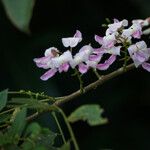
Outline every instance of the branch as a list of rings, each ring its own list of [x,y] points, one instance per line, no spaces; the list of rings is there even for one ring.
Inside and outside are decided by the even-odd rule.
[[[101,78],[94,82],[90,84],[85,87],[84,88],[84,93],[80,90],[78,90],[75,92],[69,95],[62,97],[58,100],[53,103],[53,106],[59,106],[78,97],[81,96],[81,95],[86,93],[91,90],[96,88],[104,83],[109,80],[129,71],[135,68],[135,66],[133,63],[127,66],[125,67],[127,68],[122,67],[118,69],[117,70],[112,72],[107,75],[102,76]],[[38,115],[41,115],[39,114],[46,112],[44,111],[40,113],[37,112],[28,117],[27,116],[27,121],[30,121],[38,117]],[[47,111],[52,111],[52,109],[48,109]]]
[[[62,104],[72,100],[76,98],[77,97],[78,97],[83,94],[86,93],[91,90],[96,88],[104,83],[109,80],[126,72],[136,67],[135,66],[133,63],[127,66],[125,67],[127,68],[122,67],[118,69],[117,70],[112,72],[107,75],[102,76],[101,78],[94,82],[90,84],[85,87],[84,88],[84,93],[79,90],[69,95],[68,95],[61,99],[56,101],[53,105],[57,105],[58,106],[62,105]]]

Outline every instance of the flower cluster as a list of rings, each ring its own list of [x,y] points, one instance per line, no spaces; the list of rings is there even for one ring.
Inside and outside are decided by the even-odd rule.
[[[69,49],[63,53],[60,52],[57,48],[53,47],[51,47],[45,51],[44,57],[39,58],[35,58],[34,61],[39,68],[48,69],[48,71],[43,75],[41,77],[42,80],[47,80],[56,74],[56,72],[67,72],[70,68],[74,69],[77,68],[80,73],[83,74],[87,72],[91,67],[95,70],[107,70],[116,60],[117,56],[121,56],[122,52],[123,54],[125,53],[124,59],[127,63],[128,57],[132,59],[135,65],[135,67],[141,66],[145,69],[150,72],[150,65],[147,61],[149,60],[150,56],[150,48],[146,48],[148,47],[144,41],[139,41],[141,38],[143,31],[142,33],[142,28],[149,25],[150,23],[150,19],[142,20],[134,20],[133,19],[132,24],[129,28],[128,25],[128,21],[124,19],[124,20],[120,21],[116,19],[115,18],[113,24],[108,24],[108,27],[106,31],[105,36],[101,37],[102,36],[95,35],[95,41],[99,43],[99,48],[94,48],[90,45],[87,45],[83,46],[74,56],[72,53],[73,48],[77,46],[82,40],[82,34],[78,29],[73,37],[62,38],[62,42],[64,46],[65,47]],[[109,58],[102,62],[102,57],[107,54]],[[138,39],[137,43],[133,44],[133,40],[131,39]]]

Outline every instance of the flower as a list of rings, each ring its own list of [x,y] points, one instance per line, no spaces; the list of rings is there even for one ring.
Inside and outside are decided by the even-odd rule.
[[[133,41],[132,38],[140,39],[142,34],[145,32],[142,33],[142,27],[146,26],[150,24],[150,18],[146,18],[148,19],[142,20],[140,19],[132,21],[132,26],[126,29],[128,25],[128,21],[124,19],[124,20],[120,21],[116,19],[114,19],[114,23],[108,25],[108,28],[105,33],[105,36],[101,37],[102,36],[95,35],[95,41],[99,43],[101,47],[97,48],[94,48],[90,45],[86,45],[81,48],[73,57],[72,53],[72,49],[68,50],[61,54],[57,48],[53,47],[48,48],[45,52],[43,57],[39,58],[35,58],[34,61],[39,68],[48,69],[48,71],[41,76],[41,79],[45,81],[54,76],[57,72],[62,73],[62,72],[66,72],[70,69],[68,68],[76,69],[76,67],[81,74],[85,74],[90,68],[101,70],[107,70],[116,60],[118,54],[120,57],[120,51],[122,47],[124,51],[125,50],[128,50],[129,54],[135,65],[137,67],[141,65],[144,69],[150,72],[150,63],[146,62],[149,60],[150,56],[150,48],[147,48],[146,42],[142,41],[135,43],[137,44],[132,44]],[[76,30],[75,36],[66,38],[62,38],[62,42],[65,47],[69,47],[71,48],[76,47],[78,43],[82,41],[82,35],[80,31]],[[109,58],[103,62],[101,62],[102,58],[106,53],[109,57]],[[125,55],[123,59],[126,59],[126,55]]]
[[[35,58],[33,61],[36,63],[37,67],[45,69],[47,69],[51,67],[50,65],[52,64],[50,62],[52,58],[57,57],[59,56],[59,52],[57,48],[53,47],[51,47],[47,49],[46,50],[44,54],[44,57],[39,58]]]
[[[148,60],[150,57],[150,48],[147,48],[147,46],[145,42],[143,41],[139,41],[141,42],[137,42],[136,44],[129,46],[128,50],[130,55],[130,56],[134,62],[135,66],[138,67],[140,65],[142,65],[143,68],[149,71],[150,71],[150,65],[145,61],[149,61]]]
[[[138,23],[143,27],[148,26],[150,23],[150,18],[148,18],[144,20],[142,19],[137,19],[132,21],[133,25],[134,23]]]
[[[109,48],[113,46],[114,46],[114,45],[116,42],[116,33],[113,33],[113,34],[102,37],[101,37],[97,35],[95,35],[95,41],[99,43],[101,45],[103,45],[101,46],[105,48]]]
[[[78,65],[79,65],[84,62],[86,62],[89,58],[90,54],[92,54],[93,50],[93,49],[90,45],[86,45],[84,46],[80,49],[78,53],[77,52],[73,59],[70,63],[71,67],[74,68]]]
[[[62,37],[62,42],[65,47],[72,47],[72,48],[76,46],[77,46],[78,43],[82,41],[82,35],[80,31],[78,30],[76,30],[76,32],[74,36],[73,37],[63,38]]]
[[[86,61],[87,66],[94,68],[96,68],[96,66],[98,63],[98,61],[99,63],[103,55],[103,54],[98,53],[100,54],[94,54],[90,55],[88,61]]]
[[[87,72],[89,68],[90,67],[85,64],[88,60],[90,56],[93,52],[93,48],[89,45],[86,45],[84,46],[80,49],[78,53],[77,52],[73,58],[74,59],[70,62],[70,66],[74,69],[77,65],[78,67],[78,69],[81,74],[83,74]]]
[[[62,64],[66,63],[70,63],[68,62],[72,61],[72,55],[70,51],[68,49],[67,51],[63,53],[63,54],[58,57],[55,57],[51,59],[54,67],[59,68]]]
[[[134,22],[132,26],[130,28],[126,29],[123,30],[122,37],[129,38],[130,40],[132,36],[133,37],[139,39],[141,38],[142,32],[142,27],[140,23],[138,22]]]
[[[69,68],[69,62],[72,61],[72,55],[70,51],[69,50],[65,52],[61,55],[57,54],[60,52],[55,48],[54,47],[50,48],[46,50],[44,55],[46,56],[39,58],[35,58],[34,61],[39,68],[48,69],[49,69],[45,74],[41,76],[41,79],[45,81],[47,80],[56,74],[57,71],[59,71],[59,73],[63,72],[67,72]]]
[[[128,21],[125,19],[121,21],[120,21],[116,19],[114,19],[114,23],[113,24],[109,24],[108,27],[108,29],[106,31],[106,36],[112,34],[116,32],[119,32],[117,31],[123,27],[129,26],[128,25]]]
[[[105,53],[116,55],[120,55],[120,52],[121,46],[113,46],[117,43],[116,36],[117,35],[111,34],[113,35],[104,36],[103,38],[97,35],[95,35],[95,39],[101,46],[102,44],[101,49],[103,49],[104,52],[105,50]]]

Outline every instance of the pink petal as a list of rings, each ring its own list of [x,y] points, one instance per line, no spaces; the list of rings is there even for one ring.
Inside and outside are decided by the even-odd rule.
[[[46,64],[40,63],[36,63],[36,66],[40,68],[47,69],[50,67]]]
[[[140,39],[142,34],[142,31],[137,31],[135,32],[131,35],[135,38]]]
[[[81,38],[82,38],[82,33],[78,30],[77,29],[75,34],[74,37]]]
[[[133,57],[133,58],[138,60],[138,61],[142,62],[146,61],[146,55],[145,57],[144,53],[140,52],[142,53],[138,52],[136,52],[134,56]]]
[[[93,52],[95,54],[103,54],[107,51],[105,49],[101,47],[102,48],[95,48]]]
[[[111,55],[107,61],[106,59],[106,63],[109,63],[107,64],[112,65],[116,59],[116,55]]]
[[[108,48],[110,48],[114,46],[114,41],[110,41],[106,43],[105,42],[105,47]]]
[[[32,60],[36,63],[44,63],[49,61],[50,59],[50,57],[43,57],[39,58],[35,58]]]
[[[78,65],[79,69],[79,72],[83,74],[87,72],[88,70],[88,66],[82,63]]]
[[[42,57],[40,58],[34,58],[33,60],[36,64],[37,67],[41,68],[48,69],[48,65],[46,64],[50,61],[50,57]]]
[[[109,64],[107,63],[102,63],[104,64],[99,64],[97,65],[97,69],[102,70],[107,70],[109,68]]]
[[[51,69],[50,70],[49,69],[46,73],[39,78],[44,81],[45,81],[54,76],[57,71],[57,69]]]
[[[99,35],[95,35],[95,41],[99,43],[101,45],[103,45],[103,37],[97,36]]]
[[[102,57],[102,55],[90,55],[89,58],[90,61],[100,61],[100,60]]]
[[[144,62],[142,65],[143,68],[149,72],[150,72],[150,63],[148,63]]]
[[[113,63],[116,59],[116,55],[111,55],[108,60],[107,60],[103,63],[97,65],[97,69],[102,70],[107,70],[110,66],[110,65],[114,64]]]
[[[60,73],[64,71],[65,72],[67,72],[69,68],[69,64],[67,63],[62,64],[59,68],[59,71]]]

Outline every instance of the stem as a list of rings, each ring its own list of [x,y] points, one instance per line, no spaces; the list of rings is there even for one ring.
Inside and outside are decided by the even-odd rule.
[[[27,121],[30,121],[36,118],[39,114],[39,112],[35,112],[37,113],[34,113],[26,118]]]
[[[52,112],[52,114],[55,120],[58,127],[60,133],[62,137],[62,139],[65,145],[67,143],[65,139],[65,137],[60,125],[56,115],[55,112]]]
[[[79,147],[76,140],[75,136],[71,127],[66,116],[62,110],[58,107],[56,105],[56,108],[60,113],[64,119],[64,120],[66,124],[71,137],[72,141],[74,145],[75,150],[79,150]]]
[[[126,70],[127,62],[128,62],[128,58],[127,51],[125,51],[124,64],[123,63],[124,70]]]
[[[109,81],[109,80],[114,78],[135,68],[135,66],[133,62],[132,64],[131,64],[127,66],[126,65],[126,69],[125,71],[123,67],[122,67],[108,74],[103,76],[99,79],[96,81],[90,84],[85,87],[84,88],[84,93],[85,93],[93,89],[97,88],[97,87],[102,85],[103,84],[107,81]],[[82,90],[78,90],[74,92],[69,95],[61,97],[61,98],[53,103],[54,104],[50,106],[54,107],[59,106],[78,97],[82,95],[83,93],[80,91]],[[27,121],[30,121],[38,117],[39,114],[46,112],[49,112],[53,110],[46,110],[44,111],[39,113],[35,113],[27,118]],[[55,101],[57,98],[56,96]]]
[[[4,125],[0,125],[0,128],[3,128],[8,126],[8,124],[2,124]]]
[[[42,97],[40,98],[48,99],[54,102],[56,100],[54,98],[47,95],[45,95],[42,93],[36,93],[29,91],[19,90],[21,91],[9,91],[8,94],[15,95],[22,95],[31,96],[29,97],[34,96],[36,98]]]
[[[101,78],[99,74],[95,68],[93,68],[93,71],[98,79],[100,79]]]
[[[84,88],[84,93],[85,93],[91,90],[96,88],[104,83],[109,80],[116,77],[117,76],[118,76],[134,68],[135,68],[135,66],[133,62],[132,64],[131,64],[127,66],[126,65],[126,70],[124,70],[124,67],[122,67],[118,69],[117,70],[110,73],[101,77],[100,79],[90,84],[85,87]],[[54,105],[59,106],[62,104],[72,100],[73,99],[74,99],[79,96],[83,94],[80,90],[77,91],[67,96],[64,97],[66,98],[62,98],[62,99],[55,102]]]
[[[81,93],[84,93],[83,83],[80,73],[79,75],[79,71],[75,68],[75,72],[78,78],[80,85],[80,89]]]
[[[6,113],[8,113],[16,109],[14,108],[7,110],[0,113],[0,115],[2,115]]]

